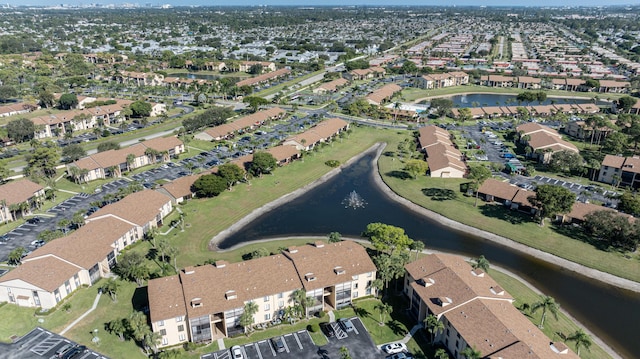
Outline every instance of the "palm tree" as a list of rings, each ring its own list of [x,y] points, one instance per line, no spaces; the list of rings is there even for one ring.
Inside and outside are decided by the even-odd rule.
[[[153,350],[154,354],[157,354],[158,350],[158,345],[163,337],[158,332],[154,332],[149,330],[149,331],[144,337],[143,341],[143,345],[145,349],[145,352],[148,352],[149,348]]]
[[[431,343],[433,344],[436,336],[443,332],[445,328],[443,322],[438,319],[435,315],[431,314],[425,318],[423,322],[425,327],[431,336]]]
[[[439,350],[438,348],[434,354],[435,355],[434,358],[437,359],[449,359],[449,357],[445,349],[440,348]]]
[[[384,326],[386,321],[386,315],[390,314],[393,310],[393,307],[389,304],[381,302],[377,304],[376,304],[374,308],[379,311],[380,319],[379,325]]]
[[[258,304],[252,301],[245,303],[244,309],[243,313],[240,318],[240,323],[243,327],[246,335],[248,336],[249,330],[255,321],[254,316],[259,310]]]
[[[421,253],[425,246],[424,242],[423,242],[419,240],[415,240],[411,243],[410,248],[410,249],[415,251],[415,260],[419,259],[418,258],[418,254]]]
[[[128,154],[126,157],[127,171],[131,171],[131,165],[134,163],[135,159],[135,155],[133,154]]]
[[[484,272],[488,272],[488,270],[490,266],[490,262],[486,259],[484,255],[481,255],[479,258],[475,259],[475,263],[472,265],[473,269],[478,269],[478,268],[484,271]]]
[[[543,296],[541,301],[534,303],[531,307],[531,313],[534,313],[540,309],[542,309],[542,313],[541,320],[539,327],[543,328],[544,322],[547,312],[549,312],[555,317],[556,321],[560,305],[556,303],[554,298],[549,296]]]
[[[583,331],[582,329],[578,329],[577,331],[568,337],[567,337],[566,341],[571,341],[575,342],[576,352],[577,350],[577,355],[580,356],[580,351],[581,347],[583,347],[590,351],[590,347],[592,343],[591,339],[588,334]]]
[[[460,353],[467,359],[478,359],[482,358],[482,356],[481,352],[471,347],[467,347]]]
[[[118,335],[118,336],[120,338],[120,342],[125,340],[124,334],[127,330],[127,327],[125,323],[125,319],[116,319],[106,323],[107,329],[110,333]]]
[[[117,302],[117,292],[119,285],[119,284],[115,279],[111,278],[106,282],[105,282],[101,288],[100,289],[104,292],[108,293],[110,296],[113,302]]]

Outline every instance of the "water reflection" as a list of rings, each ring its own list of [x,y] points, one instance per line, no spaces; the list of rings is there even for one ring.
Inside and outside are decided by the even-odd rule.
[[[483,239],[442,226],[438,223],[415,213],[391,200],[379,190],[374,181],[371,163],[374,155],[367,155],[346,169],[342,173],[298,198],[258,218],[219,244],[219,248],[227,248],[235,244],[258,239],[300,235],[326,235],[331,232],[339,232],[344,236],[359,236],[368,223],[381,222],[402,227],[411,238],[423,241],[428,248],[476,257],[483,253],[491,262],[509,269],[521,276],[545,293],[552,296],[568,311],[621,355],[631,358],[640,351],[640,342],[636,337],[640,315],[640,294],[608,286],[532,257]],[[362,198],[366,198],[368,205],[357,210],[343,206],[342,201],[355,189]],[[447,188],[458,193],[457,188]]]

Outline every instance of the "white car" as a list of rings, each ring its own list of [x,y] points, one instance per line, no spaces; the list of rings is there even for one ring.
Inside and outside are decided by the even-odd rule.
[[[241,349],[240,346],[233,346],[231,349],[231,355],[232,359],[243,359],[245,358]]]
[[[390,354],[394,354],[404,352],[408,351],[407,350],[407,346],[403,343],[391,343],[383,346],[382,345],[382,349],[385,353]]]

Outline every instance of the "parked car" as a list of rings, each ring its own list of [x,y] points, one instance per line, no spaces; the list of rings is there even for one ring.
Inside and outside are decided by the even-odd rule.
[[[387,355],[387,359],[408,359],[407,355],[404,353],[399,353],[395,354],[392,355],[388,356]]]
[[[385,353],[390,354],[402,353],[407,351],[407,346],[403,343],[391,343],[383,346],[382,345],[382,349]]]
[[[42,220],[38,217],[32,217],[27,220],[27,223],[32,224],[36,224],[40,222]]]
[[[339,320],[339,323],[343,329],[347,332],[350,332],[355,330],[355,328],[352,323],[350,319],[346,318],[343,318]]]
[[[322,323],[320,326],[323,333],[328,337],[333,337],[335,334],[331,325],[332,324],[326,323]]]
[[[75,346],[72,344],[66,344],[55,352],[54,357],[56,358],[60,358],[73,348]]]
[[[87,347],[83,345],[75,346],[70,350],[61,356],[62,359],[71,359],[77,357],[79,357],[81,353],[82,354],[87,352]]]
[[[276,352],[280,353],[285,351],[285,348],[284,343],[282,337],[274,337],[276,338],[271,338],[271,343],[273,347]]]
[[[231,351],[231,358],[234,359],[244,359],[244,355],[240,347],[241,346],[233,346],[230,351]]]

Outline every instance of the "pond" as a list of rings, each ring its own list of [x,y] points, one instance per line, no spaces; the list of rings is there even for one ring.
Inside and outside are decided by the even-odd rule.
[[[548,97],[543,103],[533,102],[529,104],[525,102],[519,103],[516,98],[516,95],[498,94],[464,94],[447,97],[453,101],[455,107],[480,107],[503,106],[548,105],[552,104],[552,100],[554,104],[582,104],[593,103],[593,100],[586,98],[576,98]],[[607,102],[601,100],[597,103],[600,105],[607,105]]]
[[[372,163],[375,155],[369,154],[343,170],[340,174],[303,195],[261,216],[220,243],[219,248],[228,248],[235,244],[261,239],[290,236],[318,235],[325,236],[334,230],[345,236],[359,236],[369,222],[382,222],[404,228],[411,238],[423,241],[428,249],[443,251],[474,257],[484,255],[493,263],[506,268],[521,276],[546,294],[553,296],[559,304],[624,357],[633,358],[640,350],[640,342],[637,338],[637,331],[640,320],[640,294],[604,284],[487,240],[454,230],[416,213],[388,198],[377,186],[373,179],[374,173]],[[348,206],[353,190],[364,202],[364,206]]]

